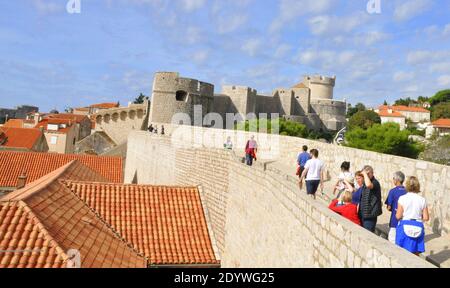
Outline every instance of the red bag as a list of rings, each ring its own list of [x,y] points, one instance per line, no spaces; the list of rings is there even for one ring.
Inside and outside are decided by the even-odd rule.
[[[297,168],[296,175],[299,176],[300,176],[301,167],[299,166],[297,166]]]

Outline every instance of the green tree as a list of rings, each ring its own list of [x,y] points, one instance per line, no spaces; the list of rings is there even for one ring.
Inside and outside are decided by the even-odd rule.
[[[412,99],[409,97],[405,99],[400,99],[396,101],[394,105],[400,105],[409,106],[411,104],[418,104],[418,102],[417,101]]]
[[[434,106],[440,103],[446,103],[450,102],[450,89],[446,89],[448,90],[443,90],[438,92],[432,97],[429,100],[430,104],[433,106]]]
[[[433,121],[437,120],[441,118],[450,118],[450,102],[445,102],[447,103],[440,103],[432,107],[432,111],[431,116]]]
[[[278,124],[278,131],[273,131],[275,133],[279,133],[280,135],[291,136],[296,137],[307,138],[309,134],[307,127],[303,124],[283,119],[282,118],[269,120],[263,118],[257,119],[248,120],[244,122],[236,124],[236,130],[252,131],[264,133],[272,133],[272,130],[276,128]]]
[[[351,117],[349,121],[349,129],[351,130],[356,128],[360,128],[365,130],[369,128],[373,125],[379,123],[381,123],[381,119],[377,113],[373,111],[360,111],[362,112],[358,112]]]
[[[135,99],[133,103],[136,104],[143,104],[145,100],[148,100],[149,98],[150,97],[146,96],[142,93],[140,93],[140,95]]]
[[[355,114],[359,112],[365,111],[367,110],[364,104],[360,103],[358,103],[354,106],[356,107],[351,107],[353,106],[349,105],[347,114],[347,118],[350,118]]]
[[[385,99],[383,105],[388,106],[389,105]]]
[[[357,127],[346,134],[346,146],[382,153],[390,154],[400,156],[408,157],[416,159],[421,151],[423,151],[423,147],[419,144],[409,141],[410,132],[406,130],[401,131],[399,125],[395,123],[386,123],[384,124],[375,124],[366,130]]]

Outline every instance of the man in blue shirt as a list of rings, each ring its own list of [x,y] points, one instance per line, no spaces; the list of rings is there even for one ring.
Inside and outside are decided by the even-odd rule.
[[[311,159],[311,155],[306,151],[308,151],[308,147],[306,146],[307,145],[303,146],[303,152],[298,155],[297,163],[298,165],[297,175],[298,175],[300,179],[305,168],[306,162]],[[299,183],[300,189],[302,189],[302,184],[301,182]]]
[[[398,221],[396,215],[398,205],[398,201],[401,196],[407,194],[406,190],[403,184],[405,180],[405,175],[400,171],[395,173],[393,177],[393,181],[395,186],[389,193],[387,199],[385,203],[387,205],[387,209],[392,212],[389,225],[390,229],[388,239],[391,243],[395,244],[396,236],[396,229],[398,225]]]

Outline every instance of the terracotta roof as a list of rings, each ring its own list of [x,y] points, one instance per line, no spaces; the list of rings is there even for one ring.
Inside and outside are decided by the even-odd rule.
[[[147,267],[147,260],[135,250],[102,219],[91,210],[84,202],[65,186],[62,179],[79,179],[88,178],[101,180],[102,177],[77,161],[72,162],[28,185],[24,188],[8,194],[0,200],[0,268],[20,268],[67,267],[72,263],[67,252],[72,249],[80,251],[81,268],[118,268]]]
[[[301,82],[296,85],[291,88],[309,88],[302,82]]]
[[[123,161],[121,157],[107,157],[88,155],[81,155],[59,154],[47,153],[25,152],[0,151],[0,187],[16,187],[18,176],[20,176],[24,170],[27,174],[27,183],[34,181],[74,160],[77,160],[106,178],[108,182],[123,183]]]
[[[5,143],[0,146],[8,147],[21,148],[25,148],[31,150],[42,136],[42,132],[38,129],[30,128],[8,128],[10,127],[5,128],[0,128],[0,132],[3,132],[7,139]]]
[[[117,231],[140,252],[149,258],[150,265],[189,265],[202,264],[219,265],[220,263],[215,257],[198,188],[194,187],[172,187],[95,183],[75,182],[66,182],[72,190],[91,207],[101,215]]]
[[[450,128],[450,119],[443,118],[438,120],[437,120],[432,123],[433,126],[439,128]]]
[[[25,124],[24,126],[25,123],[31,124],[34,124],[34,122],[33,120],[17,119],[11,119],[6,122],[3,127],[20,128],[24,128]]]
[[[386,110],[391,109],[395,111],[415,112],[428,113],[430,113],[430,111],[426,109],[419,107],[410,107],[402,105],[389,106],[383,105],[379,107],[380,112],[382,110]]]
[[[117,102],[113,103],[103,103],[95,104],[88,107],[95,108],[106,109],[115,108],[119,107],[119,103]]]
[[[391,112],[393,113],[390,113],[386,110],[380,110],[378,113],[379,116],[382,117],[392,117],[405,118],[405,115],[404,117],[401,113],[394,111]]]
[[[82,107],[80,108],[74,108],[74,110],[78,111],[89,112],[90,109],[86,107]]]
[[[34,127],[37,128],[42,128],[47,132],[56,133],[60,133],[65,134],[69,132],[74,122],[72,120],[64,119],[43,119]],[[66,128],[58,128],[58,130],[49,130],[48,127],[49,124],[58,125],[62,124],[66,124]]]
[[[73,114],[64,113],[60,114],[50,114],[46,116],[45,115],[45,119],[61,119],[70,120],[73,122],[80,123],[86,119],[90,119],[85,115],[81,115]]]

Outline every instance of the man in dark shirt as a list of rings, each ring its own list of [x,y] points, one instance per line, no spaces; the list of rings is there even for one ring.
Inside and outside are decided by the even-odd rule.
[[[364,183],[363,188],[361,195],[361,199],[359,211],[359,215],[361,219],[362,225],[364,228],[372,232],[375,232],[377,221],[378,216],[382,214],[381,187],[379,182],[375,179],[373,169],[371,166],[365,166],[362,171],[364,178]]]

